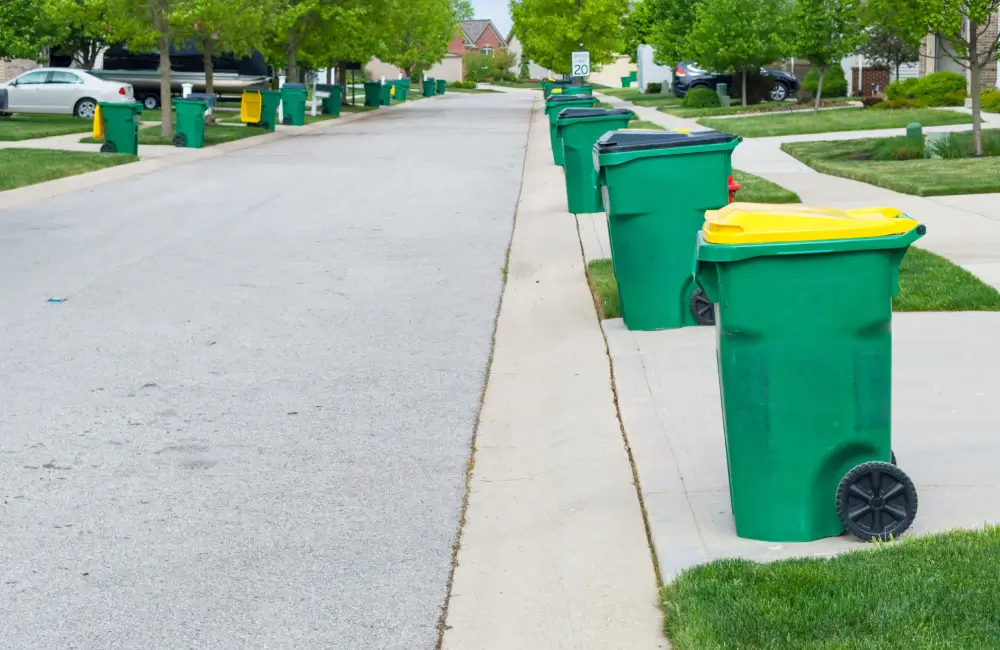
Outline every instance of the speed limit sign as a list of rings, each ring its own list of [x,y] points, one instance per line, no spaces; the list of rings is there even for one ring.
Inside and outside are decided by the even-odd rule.
[[[572,52],[571,64],[572,76],[575,77],[587,77],[590,73],[590,55],[588,51]]]

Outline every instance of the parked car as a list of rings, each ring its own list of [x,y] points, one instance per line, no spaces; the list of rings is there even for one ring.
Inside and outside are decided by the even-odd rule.
[[[682,62],[676,66],[672,88],[674,95],[678,97],[684,97],[691,88],[707,88],[714,91],[718,83],[726,83],[730,90],[731,95],[735,89],[734,83],[739,84],[739,79],[734,80],[732,73],[712,73],[698,67],[696,63]],[[773,79],[774,84],[768,94],[771,101],[782,101],[795,96],[799,89],[799,82],[793,74],[782,71],[762,68],[761,73],[764,77]]]
[[[134,102],[134,92],[131,85],[124,83],[114,83],[103,80],[82,70],[67,68],[39,68],[25,73],[5,83],[0,84],[0,89],[7,90],[7,113],[72,114],[82,119],[92,120],[98,102]]]

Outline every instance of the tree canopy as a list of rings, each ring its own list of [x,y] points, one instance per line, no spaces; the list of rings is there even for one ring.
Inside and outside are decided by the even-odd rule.
[[[590,52],[591,66],[595,68],[611,62],[623,46],[621,17],[628,12],[628,0],[511,0],[510,5],[515,30],[524,48],[524,55],[544,67],[559,73],[569,74],[571,66],[571,53],[582,49]]]

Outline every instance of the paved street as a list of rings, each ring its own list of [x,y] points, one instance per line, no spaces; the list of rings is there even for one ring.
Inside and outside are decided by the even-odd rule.
[[[431,648],[436,644],[465,484],[469,445],[480,399],[524,159],[532,95],[445,95],[372,118],[0,212],[0,344],[4,350],[0,378],[1,525],[0,648]]]

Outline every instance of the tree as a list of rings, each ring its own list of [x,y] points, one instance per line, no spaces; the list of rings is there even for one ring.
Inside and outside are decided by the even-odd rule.
[[[384,50],[380,58],[405,70],[410,77],[417,77],[444,58],[448,51],[448,45],[458,32],[456,8],[450,0],[396,0],[384,20],[384,30],[387,37]]]
[[[632,63],[637,63],[637,49],[639,45],[649,44],[657,30],[655,0],[640,0],[630,10],[623,23],[623,35],[625,51]]]
[[[859,52],[874,63],[894,70],[898,80],[900,65],[918,61],[920,42],[926,31],[904,18],[907,11],[903,10],[897,0],[867,0],[863,10],[863,21],[869,25],[867,43],[863,44]]]
[[[794,0],[791,10],[791,32],[794,36],[792,53],[796,56],[809,60],[816,69],[818,76],[818,85],[815,99],[814,112],[818,111],[821,103],[823,78],[832,65],[839,65],[843,58],[856,52],[868,39],[862,20],[862,8],[860,0]]]
[[[44,0],[43,5],[46,14],[56,29],[52,45],[58,46],[61,51],[72,55],[75,62],[85,69],[93,68],[101,51],[107,46],[112,33],[112,26],[110,21],[108,0]]]
[[[0,5],[0,60],[5,59],[23,58],[35,60],[40,56],[44,47],[50,43],[53,27],[39,2],[35,0],[1,0]]]
[[[271,60],[284,59],[287,80],[296,83],[299,79],[298,54],[302,45],[311,39],[315,31],[319,30],[324,25],[323,4],[322,0],[281,0],[272,15],[272,24],[274,28],[271,38],[267,40],[265,46]]]
[[[748,73],[757,72],[764,65],[782,58],[787,49],[782,21],[785,11],[785,0],[704,0],[696,7],[696,17],[688,38],[688,49],[701,66],[720,71],[732,71],[742,76],[742,104],[746,106],[748,97],[747,82]]]
[[[696,10],[699,2],[693,0],[686,2],[674,0],[642,0],[650,13],[653,26],[648,42],[655,50],[655,62],[661,65],[674,66],[682,61],[692,59],[691,53],[688,49],[688,38],[690,30],[696,19]]]
[[[515,30],[519,36],[524,49],[522,54],[546,68],[564,74],[570,73],[572,52],[580,50],[589,51],[592,69],[610,63],[623,46],[621,18],[628,10],[628,0],[509,0]]]
[[[470,0],[452,0],[453,10],[457,20],[460,21],[471,20],[474,18],[475,12]]]

